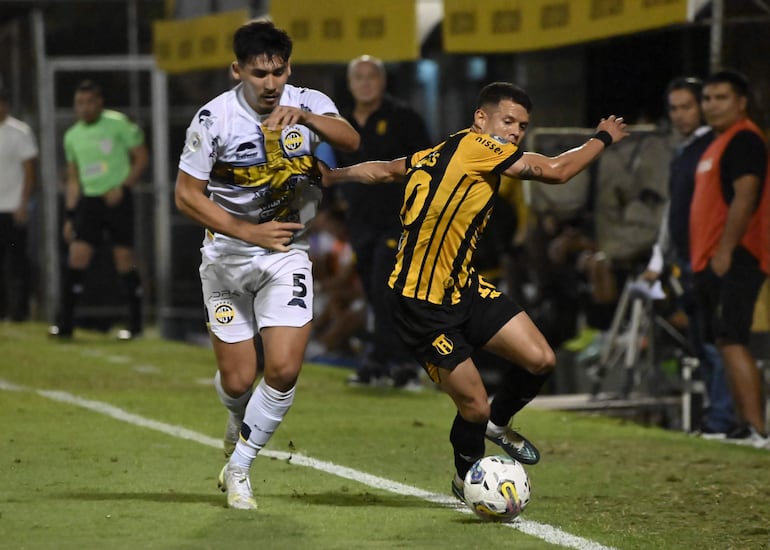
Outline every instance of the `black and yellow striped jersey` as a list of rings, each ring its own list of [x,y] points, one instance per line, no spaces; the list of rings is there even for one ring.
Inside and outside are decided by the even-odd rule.
[[[461,293],[468,285],[473,270],[471,262],[478,240],[486,225],[500,182],[500,174],[520,158],[522,153],[518,146],[497,137],[473,132],[468,129],[457,133],[435,147],[418,152],[407,158],[407,182],[400,214],[403,228],[395,265],[388,284],[404,296],[437,304],[455,304],[460,301]]]

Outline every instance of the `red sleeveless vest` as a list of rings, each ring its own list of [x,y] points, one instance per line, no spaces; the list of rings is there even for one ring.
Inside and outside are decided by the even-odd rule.
[[[747,118],[736,123],[714,140],[701,157],[696,170],[694,195],[691,204],[689,225],[690,229],[690,254],[693,273],[705,270],[716,250],[726,222],[729,206],[724,200],[722,193],[720,161],[728,144],[737,132],[744,130],[750,130],[765,139],[760,129]],[[740,242],[759,262],[763,272],[770,273],[770,161],[761,192],[760,203],[751,218],[747,229]]]

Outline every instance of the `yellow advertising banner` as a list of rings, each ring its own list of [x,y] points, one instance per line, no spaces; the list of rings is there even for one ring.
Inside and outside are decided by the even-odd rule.
[[[180,73],[199,70],[226,68],[234,59],[232,48],[232,40],[235,30],[250,19],[249,11],[246,9],[190,19],[178,20],[156,20],[153,25],[153,50],[158,67],[170,73]]]
[[[443,25],[444,51],[451,53],[489,53],[527,51],[562,46],[653,29],[686,22],[688,18],[688,0],[444,0],[444,16]]]
[[[380,58],[385,61],[408,61],[417,59],[419,54],[416,24],[416,2],[412,0],[294,0],[285,2],[271,1],[270,15],[275,24],[289,33],[294,43],[293,62],[298,64],[323,63],[346,63],[356,56],[367,54]]]

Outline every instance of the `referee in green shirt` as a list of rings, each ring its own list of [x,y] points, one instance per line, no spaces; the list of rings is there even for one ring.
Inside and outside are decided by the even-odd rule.
[[[120,339],[132,339],[142,333],[142,290],[140,277],[136,269],[134,251],[134,209],[131,191],[148,165],[148,154],[142,130],[121,113],[104,109],[101,88],[92,81],[83,81],[75,90],[74,107],[78,121],[64,133],[64,148],[67,162],[66,217],[63,229],[63,236],[69,247],[67,267],[63,276],[58,324],[48,331],[57,337],[72,338],[74,323],[74,311],[78,296],[83,292],[84,276],[93,256],[95,248],[107,237],[112,245],[115,266],[128,299],[130,313],[127,328],[117,333]]]

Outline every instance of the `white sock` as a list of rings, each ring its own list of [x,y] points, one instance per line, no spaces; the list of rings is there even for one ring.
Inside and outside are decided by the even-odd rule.
[[[221,382],[221,375],[219,371],[217,371],[214,378],[214,385],[221,403],[234,415],[239,418],[243,418],[247,404],[252,396],[253,390],[249,389],[246,393],[238,397],[232,397],[223,389]]]
[[[242,467],[249,468],[260,450],[264,447],[280,424],[293,403],[295,387],[286,392],[281,392],[267,385],[263,378],[254,391],[253,395],[247,404],[240,438],[236,445],[235,451],[230,460],[230,464]],[[243,433],[249,428],[249,434]]]
[[[486,430],[486,434],[493,437],[497,437],[501,436],[506,432],[507,426],[498,426],[490,420],[487,424]]]

